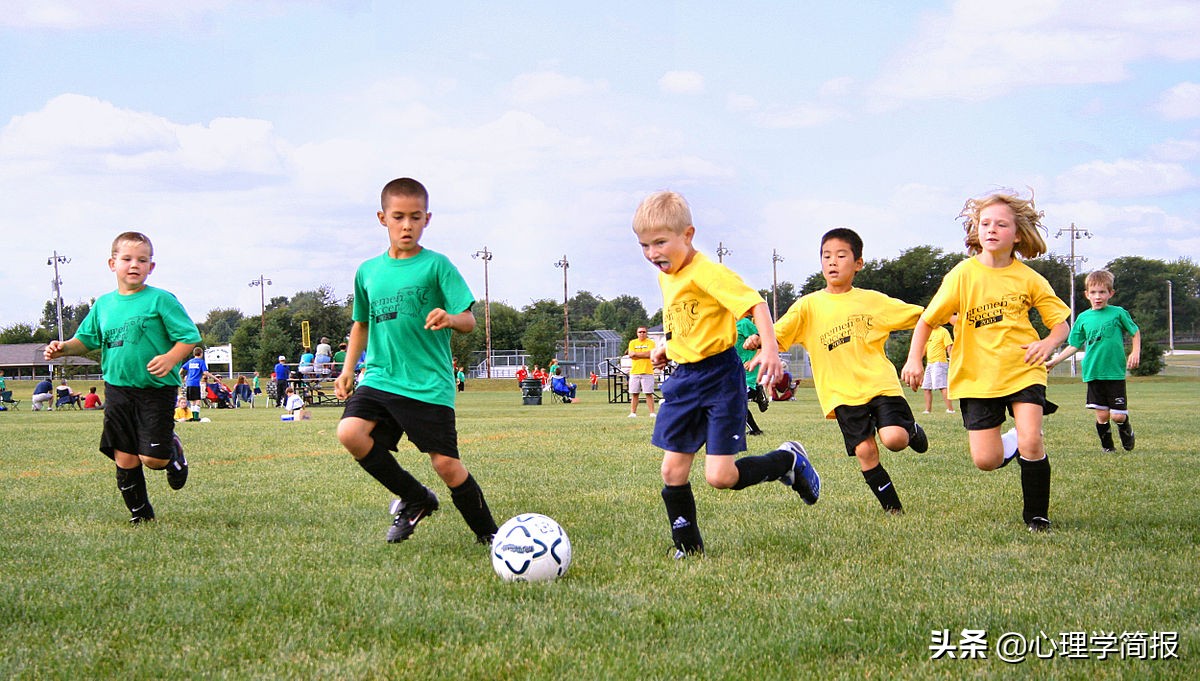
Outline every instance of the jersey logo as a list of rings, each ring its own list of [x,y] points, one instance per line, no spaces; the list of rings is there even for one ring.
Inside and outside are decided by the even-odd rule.
[[[402,316],[409,318],[419,318],[424,310],[429,296],[429,289],[421,286],[413,286],[397,290],[395,295],[376,299],[371,302],[371,315],[375,323],[392,320]]]
[[[1000,322],[1005,318],[1014,319],[1019,319],[1026,315],[1030,307],[1030,298],[1028,294],[1022,293],[1005,294],[1001,299],[985,303],[969,310],[966,315],[966,322],[970,324],[975,328],[979,328]]]
[[[694,299],[675,302],[669,306],[664,315],[669,334],[668,338],[673,337],[676,332],[684,337],[688,337],[698,321],[697,309],[699,301]]]
[[[831,351],[856,339],[863,341],[873,327],[873,316],[865,314],[855,314],[847,317],[847,321],[832,328],[820,335],[820,341],[827,351]]]

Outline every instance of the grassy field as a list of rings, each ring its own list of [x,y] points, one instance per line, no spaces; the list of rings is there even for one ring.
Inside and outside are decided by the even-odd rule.
[[[692,474],[708,556],[679,562],[668,559],[669,533],[660,498],[659,453],[648,444],[652,422],[585,390],[580,404],[523,406],[512,384],[470,388],[459,400],[459,434],[465,460],[484,488],[499,522],[521,511],[556,517],[572,537],[574,560],[568,576],[552,584],[505,584],[496,577],[424,458],[405,444],[400,462],[440,493],[444,507],[399,546],[384,543],[389,496],[342,452],[333,435],[340,409],[315,409],[312,422],[280,423],[276,409],[206,410],[212,423],[179,425],[193,469],[186,489],[172,493],[159,473],[147,475],[158,522],[129,528],[109,460],[95,451],[102,415],[75,411],[0,413],[0,494],[5,510],[0,543],[0,678],[642,679],[955,678],[1195,678],[1200,677],[1200,495],[1197,491],[1200,381],[1157,378],[1129,383],[1139,446],[1133,454],[1100,454],[1080,383],[1056,380],[1050,396],[1065,407],[1045,424],[1054,473],[1051,534],[1032,536],[1021,523],[1018,467],[983,474],[970,464],[958,415],[923,416],[931,452],[883,455],[908,513],[885,516],[842,449],[836,423],[821,420],[810,388],[758,418],[767,435],[750,441],[752,451],[764,452],[786,438],[804,442],[824,480],[822,499],[812,508],[774,482],[738,492],[708,489],[698,466]],[[948,630],[950,644],[959,644],[964,628],[986,631],[986,659],[932,659],[933,631]],[[1010,631],[1037,641],[1051,657],[1010,664],[999,659],[995,644]],[[1149,639],[1176,636],[1175,659],[1150,660]],[[1084,638],[1084,660],[1066,657],[1062,639]],[[1107,660],[1098,651],[1108,633],[1118,640]]]

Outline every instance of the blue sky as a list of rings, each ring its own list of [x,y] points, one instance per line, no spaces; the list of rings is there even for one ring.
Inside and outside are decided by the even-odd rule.
[[[567,255],[569,288],[607,297],[637,294],[651,313],[661,305],[653,268],[642,259],[629,223],[640,198],[661,188],[681,191],[692,205],[699,249],[712,255],[719,243],[731,251],[724,260],[756,288],[771,287],[773,251],[779,254],[778,279],[800,283],[817,269],[818,237],[833,226],[851,226],[864,236],[867,258],[890,258],[917,244],[960,251],[962,231],[955,218],[965,199],[1005,187],[1033,193],[1046,218],[1051,252],[1067,254],[1071,243],[1055,234],[1073,223],[1094,235],[1075,244],[1087,270],[1124,255],[1200,261],[1200,40],[1200,5],[1190,0],[848,3],[723,2],[497,3],[319,2],[7,0],[0,16],[0,226],[4,241],[0,326],[36,321],[51,294],[48,258],[56,250],[73,259],[61,269],[66,301],[86,300],[114,287],[105,261],[112,237],[128,228],[147,232],[155,242],[158,267],[149,282],[175,292],[198,321],[217,306],[258,314],[259,290],[247,284],[262,273],[272,280],[268,297],[329,285],[340,297],[349,293],[356,265],[386,248],[386,234],[375,220],[380,187],[395,176],[415,176],[430,188],[433,219],[422,243],[451,257],[483,300],[483,265],[470,255],[486,246],[491,252],[490,296],[519,308],[538,298],[561,299],[563,272],[553,264]]]

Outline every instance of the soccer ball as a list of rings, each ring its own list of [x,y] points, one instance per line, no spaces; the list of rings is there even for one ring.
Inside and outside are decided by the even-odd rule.
[[[531,513],[517,515],[504,523],[495,534],[491,547],[492,566],[499,577],[509,582],[520,581],[525,582],[552,581],[566,573],[572,558],[571,543],[566,533],[558,523],[545,515]]]

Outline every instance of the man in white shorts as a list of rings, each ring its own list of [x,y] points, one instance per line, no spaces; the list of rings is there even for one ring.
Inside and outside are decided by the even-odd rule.
[[[949,355],[953,342],[951,335],[945,327],[937,327],[932,331],[925,348],[926,360],[926,367],[922,387],[924,392],[925,406],[923,413],[927,414],[931,413],[933,390],[940,390],[944,399],[947,413],[955,413],[948,392],[948,381]],[[952,327],[957,321],[957,313],[951,316],[951,322]]]
[[[655,417],[654,393],[655,389],[654,366],[649,356],[656,346],[654,341],[649,338],[645,327],[638,327],[637,336],[629,342],[627,353],[632,361],[629,380],[629,389],[631,400],[631,409],[630,418],[636,417],[639,400],[639,395],[644,395],[649,409],[650,416]]]

